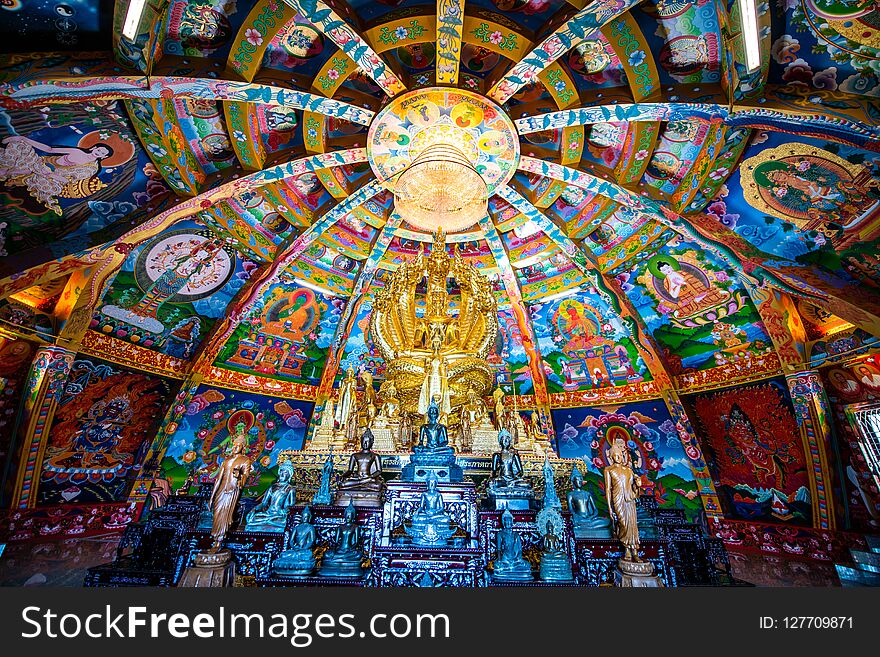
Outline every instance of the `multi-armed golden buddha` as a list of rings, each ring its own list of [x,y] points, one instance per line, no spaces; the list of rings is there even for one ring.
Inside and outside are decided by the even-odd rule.
[[[488,279],[456,252],[450,257],[446,249],[442,230],[437,232],[430,254],[420,253],[415,259],[405,262],[389,277],[387,285],[377,294],[370,319],[370,330],[375,344],[387,363],[386,378],[393,383],[402,413],[424,415],[431,401],[436,398],[441,411],[441,420],[450,425],[457,425],[460,406],[466,404],[472,392],[477,398],[486,395],[493,386],[494,374],[486,359],[495,342],[498,327],[496,303]],[[458,293],[449,294],[449,278],[456,280]]]

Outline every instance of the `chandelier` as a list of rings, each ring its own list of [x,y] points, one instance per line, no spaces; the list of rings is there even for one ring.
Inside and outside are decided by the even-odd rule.
[[[488,190],[486,183],[465,154],[453,145],[441,141],[425,147],[401,175],[394,185],[395,207],[400,216],[412,226],[433,233],[440,227],[447,233],[468,229],[487,214]]]

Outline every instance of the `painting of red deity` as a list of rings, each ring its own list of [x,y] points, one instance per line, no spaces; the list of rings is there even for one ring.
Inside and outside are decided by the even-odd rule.
[[[783,522],[806,525],[812,524],[813,507],[805,455],[798,426],[784,380],[773,380],[753,385],[693,395],[686,403],[690,406],[689,413],[716,481],[716,486],[727,517],[767,522]]]
[[[120,501],[125,500],[133,477],[143,458],[148,442],[155,434],[165,412],[166,400],[170,398],[171,384],[162,378],[134,372],[98,360],[82,359],[74,362],[57,409],[40,470],[38,498],[40,504],[57,504]]]

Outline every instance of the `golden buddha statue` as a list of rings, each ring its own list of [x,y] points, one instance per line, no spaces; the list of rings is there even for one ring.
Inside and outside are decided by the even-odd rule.
[[[387,364],[386,379],[393,382],[402,414],[425,415],[429,405],[438,397],[438,409],[451,425],[458,425],[458,412],[472,390],[479,397],[490,391],[494,374],[486,359],[495,341],[498,327],[496,302],[488,280],[472,265],[465,262],[457,252],[450,256],[446,249],[443,230],[437,232],[430,254],[420,253],[417,257],[402,264],[389,276],[387,285],[377,293],[370,319],[370,331],[376,346]],[[446,285],[450,277],[455,278],[459,291],[451,296]],[[424,280],[425,292],[416,291]]]

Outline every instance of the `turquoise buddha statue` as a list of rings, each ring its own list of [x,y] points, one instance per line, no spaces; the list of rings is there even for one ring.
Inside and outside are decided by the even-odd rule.
[[[294,468],[290,460],[284,462],[279,466],[277,478],[262,495],[255,507],[248,512],[245,519],[245,527],[246,531],[282,532],[285,528],[289,511],[296,503],[296,491],[292,479]]]
[[[302,510],[300,520],[291,533],[288,543],[288,549],[282,552],[273,563],[272,568],[275,573],[285,576],[308,576],[314,571],[316,563],[313,551],[317,536],[315,526],[311,523],[312,517],[311,507],[307,506]]]
[[[454,532],[450,517],[445,511],[441,494],[437,489],[437,477],[430,473],[426,481],[426,490],[421,494],[419,506],[411,519],[411,526],[406,528],[407,532],[412,538],[415,545],[422,546],[434,546],[445,545]]]
[[[364,555],[361,545],[361,535],[360,528],[356,522],[356,508],[350,501],[345,510],[343,524],[337,527],[333,548],[327,551],[324,555],[319,573],[321,576],[334,577],[360,577],[364,574],[361,565]]]
[[[401,477],[402,481],[426,481],[430,471],[440,480],[448,482],[458,482],[463,480],[463,473],[461,469],[456,463],[454,450],[448,443],[447,427],[439,422],[440,410],[437,404],[433,400],[426,412],[426,422],[420,427],[418,443],[413,447],[409,463],[402,470]]]
[[[552,521],[548,520],[546,526],[546,532],[543,539],[543,547],[539,569],[541,581],[558,582],[568,582],[573,580],[571,563],[567,553],[564,548],[563,540],[557,535]]]
[[[493,563],[493,578],[502,581],[531,581],[533,578],[530,564],[523,557],[522,539],[513,529],[513,516],[509,510],[505,510],[501,519],[502,527],[496,536],[496,554]]]
[[[584,488],[584,476],[576,465],[572,471],[571,477],[572,489],[568,494],[567,499],[569,509],[571,513],[576,538],[588,538],[611,539],[611,522],[609,518],[604,518],[599,515],[597,507],[593,498],[589,491]]]
[[[322,468],[321,478],[319,488],[312,499],[312,504],[321,505],[328,505],[332,503],[332,499],[330,487],[330,482],[334,467],[332,452],[325,461]]]

